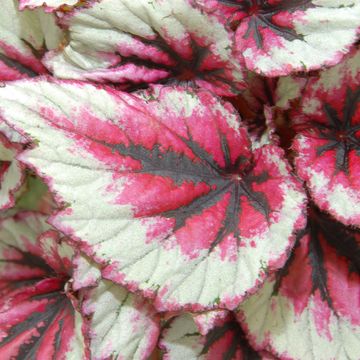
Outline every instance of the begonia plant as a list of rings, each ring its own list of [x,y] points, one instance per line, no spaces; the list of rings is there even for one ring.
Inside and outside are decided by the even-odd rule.
[[[64,360],[157,359],[255,360],[260,359],[301,360],[360,359],[360,0],[3,0],[0,9],[0,359]]]

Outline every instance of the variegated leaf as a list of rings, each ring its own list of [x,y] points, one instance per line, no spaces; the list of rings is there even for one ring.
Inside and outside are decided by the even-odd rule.
[[[193,0],[205,11],[210,14],[215,14],[230,28],[235,31],[235,46],[236,56],[245,62],[248,69],[267,76],[273,76],[286,75],[295,71],[306,71],[337,64],[350,47],[356,41],[360,24],[360,4],[358,0],[272,0],[268,1],[248,0]]]
[[[294,115],[295,128],[299,133],[296,138],[293,147],[297,154],[295,163],[297,172],[302,179],[306,181],[313,199],[320,208],[331,213],[337,219],[348,225],[360,226],[360,87],[360,51],[355,49],[344,62],[328,70],[322,72],[319,79],[315,78],[310,80],[304,92],[300,109]]]
[[[299,234],[299,242],[286,266],[272,279],[267,281],[261,290],[240,306],[241,312],[240,319],[258,350],[267,349],[282,359],[307,360],[347,359],[355,360],[360,358],[360,315],[359,311],[360,301],[360,232],[349,229],[313,208],[305,231]]]
[[[105,267],[102,275],[118,283],[126,285],[130,290],[142,290],[144,295],[153,298],[157,307],[162,310],[174,310],[184,307],[195,309],[211,308],[219,306],[233,308],[261,283],[268,273],[282,266],[293,243],[293,231],[303,226],[304,195],[300,185],[292,176],[281,149],[273,144],[259,147],[253,151],[246,131],[230,104],[224,103],[207,91],[191,92],[175,88],[157,87],[139,97],[83,83],[38,81],[13,82],[0,92],[0,111],[4,118],[19,130],[27,132],[39,145],[21,156],[21,161],[36,169],[46,180],[59,200],[67,201],[67,208],[51,219],[54,225],[77,240],[79,248]]]
[[[41,359],[85,359],[84,341],[80,329],[82,322],[80,315],[74,311],[70,301],[63,291],[67,277],[66,271],[57,272],[65,259],[65,249],[63,244],[54,243],[48,235],[39,240],[40,234],[50,228],[45,223],[45,217],[34,213],[21,213],[14,217],[1,220],[0,227],[0,279],[1,285],[0,296],[0,358],[5,359],[24,359],[28,358]]]
[[[231,52],[231,38],[217,19],[206,16],[188,4],[188,0],[167,1],[159,0],[103,0],[98,2],[93,2],[90,7],[75,10],[62,21],[69,29],[70,43],[61,51],[48,54],[45,63],[57,77],[65,78],[84,79],[100,82],[109,82],[135,86],[143,86],[149,83],[183,83],[209,89],[220,95],[233,95],[244,88],[241,68],[233,59]]]

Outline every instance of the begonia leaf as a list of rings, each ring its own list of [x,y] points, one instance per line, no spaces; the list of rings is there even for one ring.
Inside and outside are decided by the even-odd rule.
[[[17,0],[3,0],[1,4],[0,21],[0,82],[3,81],[15,80],[26,77],[33,77],[47,72],[40,59],[44,50],[57,47],[61,37],[61,31],[55,24],[54,18],[49,14],[44,14],[41,9],[34,11],[25,10],[20,12],[17,8],[18,4]]]
[[[313,207],[306,230],[299,234],[299,241],[291,257],[286,265],[274,278],[266,281],[264,287],[240,306],[239,318],[246,329],[256,350],[266,349],[282,359],[307,359],[311,360],[326,359],[360,359],[360,317],[359,310],[360,268],[360,233],[344,226]]]
[[[360,226],[360,103],[360,52],[355,49],[342,63],[328,70],[323,71],[318,79],[310,79],[303,94],[300,110],[294,112],[293,120],[299,133],[295,139],[293,148],[297,153],[295,164],[298,175],[306,181],[313,199],[321,209],[329,212],[337,219],[348,225]]]
[[[216,18],[210,18],[188,4],[187,0],[168,1],[156,0],[151,1],[143,0],[102,0],[84,8],[77,9],[63,19],[64,25],[69,28],[70,43],[61,51],[49,53],[45,61],[48,67],[57,77],[117,83],[139,86],[149,83],[157,83],[182,82],[211,90],[220,95],[233,95],[244,88],[241,68],[233,59],[231,52],[231,37]]]
[[[249,345],[242,330],[235,320],[228,316],[217,324],[205,335],[201,335],[191,315],[189,314],[183,314],[171,321],[169,325],[164,329],[160,346],[164,351],[164,359],[169,360],[178,360],[185,359],[190,360],[203,359],[214,360],[212,359],[244,360],[254,360],[261,359],[261,356],[254,351]]]
[[[158,309],[171,311],[184,307],[195,309],[220,307],[233,308],[271,272],[282,266],[293,243],[293,232],[304,225],[303,209],[305,197],[299,182],[291,175],[289,166],[283,158],[283,151],[275,145],[266,145],[253,150],[245,128],[240,125],[240,120],[230,104],[222,102],[208,91],[189,92],[178,88],[157,87],[139,97],[88,84],[41,79],[36,81],[13,82],[0,91],[0,113],[8,123],[37,141],[38,146],[20,156],[21,161],[36,169],[39,175],[45,178],[58,200],[66,203],[67,207],[52,218],[52,224],[74,238],[79,248],[96,261],[104,265],[103,276],[153,298]]]
[[[1,220],[0,229],[0,281],[2,285],[0,292],[0,358],[5,359],[25,359],[29,358],[40,359],[76,359],[84,359],[84,343],[80,329],[82,321],[80,315],[74,311],[70,301],[63,291],[66,280],[63,273],[58,274],[50,265],[61,263],[62,256],[54,251],[57,246],[59,250],[62,245],[49,244],[47,237],[40,241],[39,237],[42,232],[48,230],[49,226],[45,224],[45,217],[34,213],[20,213],[13,217]]]
[[[235,51],[238,58],[244,61],[248,69],[269,76],[286,75],[295,71],[305,71],[318,69],[325,65],[330,66],[338,63],[356,40],[360,24],[360,3],[356,0],[272,0],[268,1],[248,0],[194,0],[198,5],[209,14],[215,14],[226,24],[235,31]]]

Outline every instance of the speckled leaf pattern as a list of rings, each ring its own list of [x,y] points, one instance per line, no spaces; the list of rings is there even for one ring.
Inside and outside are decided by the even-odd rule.
[[[40,9],[36,11],[31,11],[27,10],[20,12],[18,9],[18,4],[17,0],[3,0],[1,4],[0,21],[0,85],[2,81],[16,80],[22,78],[33,77],[47,72],[40,59],[44,50],[58,47],[61,37],[61,31],[55,24],[54,18],[50,14],[46,14]]]
[[[251,337],[256,349],[266,349],[282,359],[307,359],[311,360],[334,359],[360,359],[360,316],[359,312],[360,286],[360,258],[359,254],[360,233],[345,227],[328,216],[319,212],[316,208],[311,208],[307,229],[299,234],[299,241],[288,263],[273,279],[266,281],[265,286],[255,295],[240,306],[241,311],[239,318]]]
[[[212,329],[207,334],[201,335],[191,315],[189,314],[184,314],[172,320],[163,332],[162,338],[160,342],[160,346],[164,351],[164,360],[180,360],[184,359],[191,360],[252,360],[259,360],[262,358],[249,345],[242,330],[239,325],[230,315],[218,321]]]
[[[84,344],[80,330],[81,324],[80,315],[75,313],[70,301],[64,292],[64,286],[67,278],[65,272],[57,272],[64,258],[64,246],[50,242],[49,236],[44,236],[40,241],[39,236],[43,231],[49,230],[49,226],[45,224],[45,217],[34,213],[20,213],[13,217],[1,220],[0,229],[0,327],[0,358],[5,359],[22,359],[29,358],[40,359],[44,358],[67,359],[84,358]]]
[[[120,83],[132,87],[143,86],[147,83],[182,83],[187,87],[196,86],[209,89],[220,95],[233,95],[243,88],[242,70],[231,54],[231,37],[217,19],[206,15],[189,5],[187,0],[168,1],[158,0],[149,1],[145,0],[104,0],[93,3],[91,7],[77,9],[63,19],[63,25],[69,28],[70,43],[61,51],[47,54],[45,62],[48,67],[57,77],[90,80],[100,82]]]
[[[286,75],[299,70],[306,71],[337,64],[357,39],[357,34],[360,24],[360,3],[356,0],[271,0],[267,1],[251,0],[194,0],[198,5],[209,14],[215,14],[231,31],[235,31],[235,55],[240,61],[244,61],[248,69],[267,76],[273,76]]]
[[[304,92],[300,109],[296,112],[292,118],[299,133],[296,138],[293,147],[297,153],[296,162],[297,173],[307,184],[313,199],[320,208],[331,213],[337,219],[348,225],[360,226],[360,108],[360,52],[354,50],[345,61],[335,67],[322,72],[319,79],[315,78],[310,80]]]
[[[24,154],[21,159],[44,177],[59,200],[66,201],[68,207],[51,219],[52,223],[68,235],[73,235],[80,249],[96,261],[107,266],[102,270],[103,276],[154,299],[156,308],[171,310],[182,308],[202,309],[220,306],[235,308],[249,291],[253,291],[269,273],[282,266],[293,243],[293,231],[303,226],[304,195],[299,184],[290,174],[281,149],[273,145],[258,147],[253,152],[247,134],[230,104],[224,103],[207,91],[191,92],[175,88],[157,87],[139,97],[82,83],[38,81],[13,82],[0,92],[0,112],[7,121],[36,139],[38,146]]]

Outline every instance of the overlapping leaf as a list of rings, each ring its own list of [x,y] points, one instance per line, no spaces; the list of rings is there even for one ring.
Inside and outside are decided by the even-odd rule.
[[[48,236],[39,241],[38,236],[44,231],[48,229],[44,217],[33,213],[21,213],[12,218],[2,220],[0,226],[0,328],[0,357],[4,359],[47,358],[65,359],[84,358],[84,344],[79,327],[81,323],[80,316],[74,310],[70,301],[64,293],[64,287],[66,280],[67,255],[68,251],[63,245],[57,244]]]
[[[248,330],[256,349],[267,349],[281,358],[288,359],[358,359],[360,355],[360,316],[359,311],[360,267],[360,233],[347,228],[326,215],[322,214],[317,209],[312,209],[307,228],[305,232],[299,234],[299,242],[286,266],[255,295],[241,306],[241,320]]]
[[[206,91],[190,92],[175,88],[156,87],[153,92],[144,93],[141,98],[83,83],[53,82],[40,80],[17,82],[6,86],[0,93],[0,111],[7,121],[36,140],[39,145],[20,158],[46,179],[59,200],[67,201],[68,208],[58,214],[52,221],[58,228],[77,239],[78,246],[95,260],[107,266],[103,272],[104,276],[131,289],[141,289],[146,296],[154,297],[157,308],[172,310],[185,306],[192,308],[235,307],[249,291],[253,291],[267,274],[282,265],[292,244],[293,230],[304,225],[302,215],[304,196],[298,183],[290,174],[281,149],[271,144],[252,150],[247,134],[230,104],[223,103]]]
[[[360,88],[360,52],[354,50],[344,62],[331,69],[322,72],[319,79],[311,79],[306,88],[302,100],[302,105],[299,111],[295,113],[294,120],[299,134],[295,140],[293,148],[297,151],[296,168],[299,176],[306,181],[314,200],[320,208],[329,212],[336,218],[346,224],[360,226]]]
[[[244,87],[241,70],[238,64],[233,61],[231,53],[231,38],[220,23],[214,18],[206,16],[188,4],[188,0],[167,1],[155,0],[151,1],[143,0],[104,0],[93,3],[91,7],[76,10],[63,21],[69,29],[70,42],[62,51],[48,54],[46,63],[56,76],[64,78],[87,79],[92,81],[118,83],[137,86],[143,86],[149,83],[183,82],[209,89],[220,95],[232,95]]]
[[[0,82],[5,81],[14,80],[26,77],[33,77],[39,74],[43,74],[47,72],[40,59],[46,49],[57,48],[61,37],[61,31],[55,24],[54,18],[49,14],[44,14],[41,9],[34,11],[18,11],[18,0],[3,0],[1,4],[0,21]]]
[[[318,69],[325,65],[334,65],[338,63],[349,48],[357,39],[357,34],[360,24],[360,3],[355,0],[315,0],[297,0],[293,1],[281,0],[266,1],[250,0],[196,0],[195,2],[208,13],[215,14],[230,28],[235,30],[235,48],[238,58],[244,60],[248,69],[270,76],[286,75],[294,71],[314,69]]]
[[[191,315],[185,314],[173,319],[163,332],[163,337],[159,346],[165,350],[164,359],[171,360],[176,360],[186,359],[188,360],[202,359],[214,360],[212,359],[244,360],[256,360],[262,358],[249,345],[240,326],[229,316],[219,321],[214,326],[207,334],[201,335]]]

